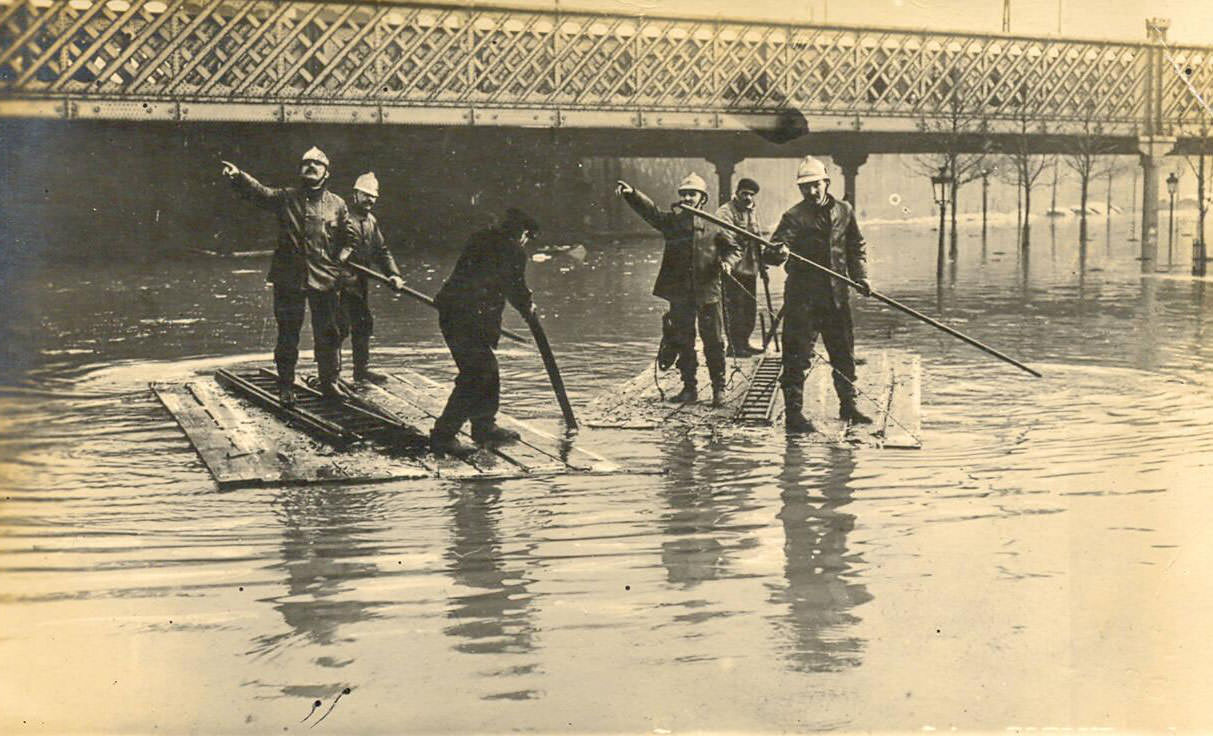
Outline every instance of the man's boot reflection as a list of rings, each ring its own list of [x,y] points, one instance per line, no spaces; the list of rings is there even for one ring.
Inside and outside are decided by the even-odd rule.
[[[852,502],[852,489],[848,486],[855,468],[851,451],[844,449],[827,450],[824,469],[814,466],[813,460],[806,461],[804,448],[796,443],[788,443],[779,483],[783,505],[778,515],[783,524],[786,586],[773,591],[771,601],[788,605],[788,614],[777,622],[782,634],[789,638],[788,655],[795,670],[826,671],[859,665],[865,642],[848,631],[859,619],[850,610],[872,599],[864,584],[853,582],[848,573],[862,561],[857,554],[848,554],[847,536],[854,528],[855,516],[838,510]]]
[[[742,454],[731,454],[709,444],[701,455],[693,438],[684,435],[664,446],[664,475],[660,493],[668,508],[662,518],[663,533],[666,538],[662,543],[662,564],[666,569],[669,582],[692,586],[700,582],[727,576],[730,549],[757,545],[757,539],[748,531],[740,538],[742,531],[733,526],[736,515],[745,508],[752,494],[752,485],[727,482],[744,476],[750,469],[751,461]]]
[[[276,499],[276,512],[283,525],[282,561],[271,568],[286,571],[286,594],[269,599],[291,628],[290,632],[260,637],[255,642],[254,654],[266,654],[291,645],[298,639],[323,646],[339,643],[338,630],[341,625],[362,622],[374,616],[375,610],[392,602],[368,600],[357,597],[357,582],[377,575],[381,548],[375,538],[384,528],[373,523],[380,514],[380,494],[374,490],[330,487],[285,488]]]
[[[502,513],[501,490],[496,484],[466,484],[453,490],[451,510],[452,525],[451,544],[446,555],[451,576],[455,584],[472,591],[450,597],[448,617],[456,621],[443,631],[448,635],[465,639],[454,647],[459,651],[469,653],[523,653],[532,651],[535,631],[531,618],[531,596],[526,588],[526,561],[507,560],[503,552],[499,525]]]

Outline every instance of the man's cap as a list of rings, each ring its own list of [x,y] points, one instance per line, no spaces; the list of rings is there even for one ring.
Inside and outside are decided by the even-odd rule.
[[[374,172],[366,172],[358,177],[353,187],[354,190],[360,191],[372,196],[379,197],[379,183]]]
[[[301,162],[310,161],[314,161],[323,164],[327,169],[331,166],[328,158],[324,152],[317,147],[313,146],[302,155]]]
[[[539,222],[522,210],[517,208],[512,207],[506,209],[504,218],[501,223],[502,227],[507,229],[525,231],[529,232],[533,235],[537,234],[540,229]]]
[[[760,191],[759,184],[754,179],[746,177],[740,179],[736,187],[737,191],[749,191],[756,194]]]

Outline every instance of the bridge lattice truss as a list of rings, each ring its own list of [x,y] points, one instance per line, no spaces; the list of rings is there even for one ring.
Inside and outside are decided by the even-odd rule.
[[[1054,125],[1086,121],[1134,131],[1151,118],[1162,131],[1199,124],[1201,105],[1172,67],[1172,59],[1206,100],[1213,100],[1213,49],[1076,40],[740,22],[720,20],[393,3],[190,0],[0,0],[0,98],[19,114],[204,119],[293,119],[557,125],[654,125],[720,127],[736,116],[772,116],[793,108],[812,118],[846,120],[849,126],[948,118],[959,110],[994,121],[1028,120]]]

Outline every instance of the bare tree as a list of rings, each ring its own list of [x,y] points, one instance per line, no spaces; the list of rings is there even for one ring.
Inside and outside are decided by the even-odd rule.
[[[960,80],[958,71],[954,69],[950,72],[945,85],[945,116],[938,118],[922,118],[916,126],[923,133],[932,134],[941,144],[941,152],[915,156],[909,163],[910,170],[925,177],[935,177],[942,169],[952,178],[949,258],[956,259],[958,252],[957,209],[959,191],[963,185],[980,179],[990,154],[987,118],[970,103],[976,96],[968,96],[966,85]],[[979,138],[980,153],[971,152],[975,135]]]
[[[1022,227],[1020,245],[1025,251],[1030,245],[1030,211],[1032,189],[1046,170],[1050,167],[1053,157],[1034,153],[1033,138],[1038,134],[1030,130],[1028,115],[1022,114],[1015,122],[1013,131],[1005,140],[1001,148],[1006,161],[1006,165],[998,167],[1003,181],[1016,185],[1022,196]]]
[[[1080,226],[1079,233],[1080,243],[1087,240],[1088,224],[1087,215],[1090,184],[1093,178],[1106,175],[1115,168],[1114,154],[1115,146],[1105,134],[1102,123],[1094,119],[1093,104],[1087,106],[1087,113],[1082,121],[1073,126],[1066,153],[1061,155],[1062,162],[1077,175],[1080,186]]]

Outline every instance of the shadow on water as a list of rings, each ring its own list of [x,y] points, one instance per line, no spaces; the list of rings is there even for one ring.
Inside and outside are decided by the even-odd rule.
[[[446,616],[451,622],[442,632],[456,639],[454,650],[474,655],[524,655],[536,651],[537,627],[533,620],[532,595],[528,590],[531,544],[523,545],[520,557],[507,551],[500,525],[505,508],[500,484],[476,482],[453,487],[450,492],[450,542],[445,554],[448,573],[457,590],[448,599]],[[483,696],[489,700],[505,699],[524,700],[541,696],[532,689]],[[510,665],[508,674],[527,674],[539,665],[530,662]]]
[[[365,600],[356,597],[358,584],[379,574],[379,567],[373,560],[383,554],[385,548],[374,539],[385,529],[374,522],[384,514],[382,493],[372,488],[332,486],[285,488],[274,499],[275,514],[282,525],[281,560],[267,569],[285,573],[285,592],[262,600],[280,613],[289,630],[257,636],[250,655],[276,657],[288,648],[303,644],[346,652],[350,640],[340,636],[340,628],[376,618],[378,609],[391,605],[391,601]],[[352,661],[323,656],[315,661],[323,666],[344,667]],[[330,695],[328,688],[323,692],[300,692],[291,687],[291,695]]]
[[[783,468],[777,478],[782,504],[778,514],[784,530],[784,585],[771,584],[770,603],[786,606],[787,613],[773,619],[780,638],[785,641],[784,650],[791,669],[808,672],[833,671],[861,665],[865,641],[849,631],[860,619],[851,610],[874,599],[865,584],[853,581],[854,571],[864,563],[861,556],[848,550],[847,537],[855,528],[856,515],[842,511],[853,501],[852,476],[856,466],[850,449],[828,449],[822,468],[806,456],[803,445],[790,441],[785,452]]]

